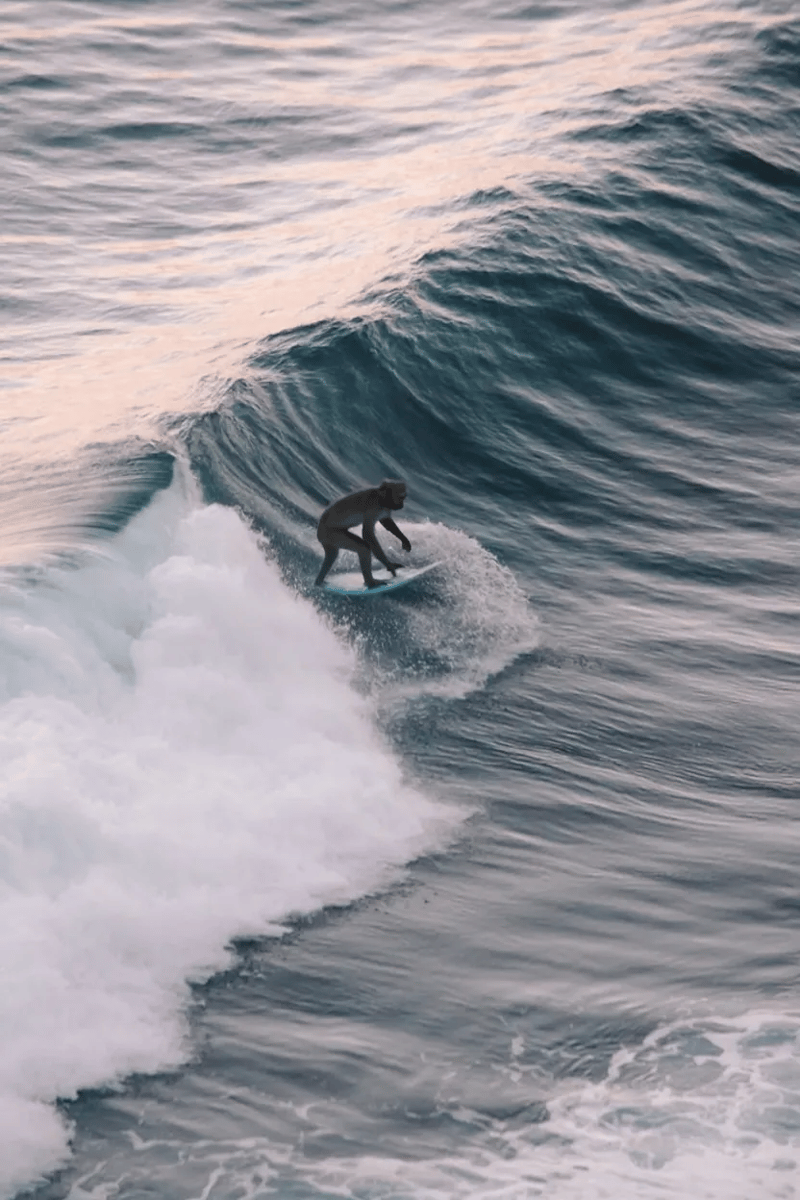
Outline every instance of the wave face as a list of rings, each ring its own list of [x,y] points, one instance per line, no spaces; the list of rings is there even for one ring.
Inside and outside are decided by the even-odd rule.
[[[192,1200],[516,1198],[793,1200],[800,1157],[800,1014],[797,997],[797,481],[800,470],[797,110],[800,31],[790,5],[609,4],[601,14],[578,3],[213,3],[170,10],[141,4],[64,4],[58,19],[16,3],[2,9],[7,187],[0,196],[2,446],[0,576],[0,1196],[55,1200],[134,1200],[145,1193]],[[408,563],[442,563],[413,589],[356,602],[315,592],[318,513],[330,499],[387,476],[407,478]]]

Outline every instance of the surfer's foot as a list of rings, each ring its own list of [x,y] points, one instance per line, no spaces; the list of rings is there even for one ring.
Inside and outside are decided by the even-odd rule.
[[[372,589],[386,586],[387,582],[386,580],[373,580],[371,581],[366,581],[368,589]]]

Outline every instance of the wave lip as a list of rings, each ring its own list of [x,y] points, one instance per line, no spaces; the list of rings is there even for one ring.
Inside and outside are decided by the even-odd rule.
[[[190,1051],[184,1014],[189,982],[200,980],[230,963],[229,940],[236,935],[279,933],[287,915],[353,899],[387,882],[403,863],[435,843],[454,825],[454,814],[406,784],[399,764],[376,730],[370,703],[354,689],[355,656],[308,603],[289,590],[236,511],[196,505],[175,484],[132,522],[109,551],[76,570],[51,569],[30,592],[7,584],[2,597],[6,671],[0,711],[0,742],[7,767],[0,805],[0,960],[12,985],[2,995],[0,1074],[0,1195],[7,1196],[64,1161],[68,1133],[49,1104],[85,1088],[178,1065]]]

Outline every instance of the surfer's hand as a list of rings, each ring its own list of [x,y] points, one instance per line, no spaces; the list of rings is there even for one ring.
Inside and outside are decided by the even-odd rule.
[[[401,540],[401,546],[404,552],[408,553],[411,549],[411,544],[408,538],[402,535]]]

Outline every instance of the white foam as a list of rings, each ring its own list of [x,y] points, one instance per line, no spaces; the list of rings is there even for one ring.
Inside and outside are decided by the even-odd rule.
[[[109,548],[77,568],[50,566],[32,588],[9,575],[0,582],[0,750],[4,766],[0,797],[0,954],[4,983],[0,996],[0,1196],[6,1197],[55,1167],[66,1156],[68,1131],[50,1104],[83,1088],[178,1064],[187,1053],[184,1013],[188,984],[228,964],[226,944],[233,935],[276,931],[288,914],[354,898],[384,883],[401,864],[442,837],[455,816],[405,784],[400,766],[375,727],[371,705],[353,686],[355,657],[309,603],[289,591],[251,532],[233,509],[202,506],[180,482],[158,497]]]
[[[292,1162],[293,1172],[321,1194],[350,1198],[391,1195],[394,1200],[528,1200],[687,1200],[795,1200],[800,1193],[800,1011],[756,1010],[732,1019],[693,1018],[659,1026],[643,1043],[619,1050],[598,1082],[564,1080],[549,1087],[539,1065],[526,1069],[521,1061],[522,1038],[511,1037],[507,1070],[517,1086],[528,1076],[532,1102],[546,1102],[547,1119],[526,1126],[524,1119],[492,1120],[460,1107],[449,1113],[466,1128],[461,1152],[419,1156],[416,1161],[375,1155],[358,1159]],[[225,1176],[232,1183],[244,1182],[238,1171],[239,1151],[231,1148]],[[263,1174],[279,1166],[264,1145],[262,1158],[249,1154]]]
[[[732,1019],[689,1018],[658,1027],[640,1045],[619,1050],[602,1082],[562,1091],[551,1106],[551,1129],[568,1140],[574,1154],[615,1172],[639,1190],[630,1194],[683,1194],[717,1200],[745,1200],[752,1195],[788,1200],[800,1175],[800,1012],[755,1010]]]
[[[540,620],[512,572],[500,562],[472,536],[438,523],[403,524],[412,542],[414,552],[408,562],[412,567],[435,561],[443,566],[419,582],[424,588],[428,602],[410,604],[397,610],[404,624],[401,644],[414,649],[411,661],[401,662],[401,656],[393,651],[392,658],[401,665],[381,661],[375,690],[382,705],[423,695],[460,698],[476,690],[521,655],[532,651],[540,642]],[[387,604],[381,597],[375,603]]]

